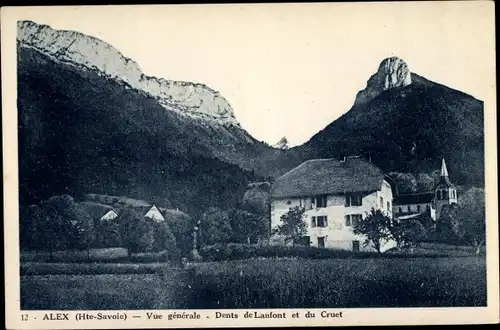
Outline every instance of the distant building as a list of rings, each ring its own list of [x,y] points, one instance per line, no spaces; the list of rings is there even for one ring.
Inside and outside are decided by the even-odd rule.
[[[131,209],[136,211],[140,215],[158,222],[165,221],[164,213],[172,210],[157,207],[155,204],[151,204],[142,200],[137,200],[125,197],[121,197],[95,194],[87,194],[86,197],[87,200],[79,203],[81,209],[95,220],[113,220],[117,218],[123,209]],[[177,210],[176,212],[181,212]]]
[[[320,159],[308,160],[277,179],[271,187],[271,227],[275,228],[280,224],[282,215],[288,212],[291,207],[300,206],[305,208],[305,220],[307,224],[307,235],[303,238],[304,244],[312,246],[352,250],[373,250],[373,248],[363,246],[366,237],[359,235],[355,235],[352,230],[353,224],[367,216],[371,209],[380,210],[392,217],[392,205],[393,197],[392,188],[389,181],[381,170],[370,162],[355,157],[351,157],[344,160],[328,159]],[[382,246],[382,252],[397,245],[394,241],[390,241]],[[284,238],[276,236],[271,239],[271,243],[282,244]]]
[[[446,160],[442,159],[441,171],[439,180],[432,191],[413,194],[403,194],[395,197],[393,208],[393,213],[396,218],[403,219],[410,219],[426,213],[432,220],[438,220],[441,215],[441,211],[444,205],[447,205],[457,203],[457,194],[455,186],[451,183],[445,161]]]
[[[118,216],[118,211],[111,206],[99,203],[86,201],[78,203],[80,209],[88,215],[94,220],[100,220],[98,221],[109,220],[115,220]]]

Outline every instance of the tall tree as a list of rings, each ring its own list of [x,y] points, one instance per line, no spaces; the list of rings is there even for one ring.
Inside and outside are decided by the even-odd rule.
[[[154,221],[150,221],[154,234],[154,244],[153,249],[156,251],[163,251],[168,253],[169,259],[173,259],[175,255],[177,250],[176,241],[171,229],[168,223],[164,221],[158,222]]]
[[[152,227],[146,220],[132,209],[124,209],[117,219],[120,226],[120,231],[123,245],[127,250],[129,257],[130,257],[132,253],[143,252],[148,252],[153,249],[154,239],[154,235]]]
[[[353,230],[354,234],[360,235],[364,235],[366,238],[364,245],[367,246],[371,243],[377,252],[381,254],[381,248],[383,243],[387,242],[392,236],[390,230],[391,223],[391,219],[387,216],[380,210],[376,210],[372,208],[369,214],[364,218],[357,222],[353,226]]]
[[[53,251],[60,249],[65,249],[71,247],[75,243],[71,241],[74,236],[74,226],[79,220],[79,216],[76,205],[72,197],[68,195],[64,195],[60,196],[53,196],[39,205],[42,210],[36,229],[37,233],[38,246],[49,251],[51,260]]]
[[[476,254],[480,254],[480,250],[484,243],[486,238],[485,209],[485,201],[484,190],[479,188],[472,188],[467,191],[459,198],[458,217],[458,223],[457,234],[465,241],[475,248]]]
[[[42,210],[39,205],[34,204],[34,205],[29,206],[20,218],[19,232],[20,234],[20,245],[21,249],[30,248],[36,248],[37,240],[37,235],[36,231],[40,221],[40,217],[42,216]]]
[[[231,241],[232,235],[232,229],[230,223],[229,216],[227,212],[214,207],[210,207],[202,216],[201,225],[201,235],[203,243],[207,245],[212,245],[218,243],[227,243]]]
[[[427,231],[422,222],[417,219],[400,220],[396,219],[392,219],[389,227],[389,231],[392,237],[396,242],[398,248],[410,247],[417,247],[420,242],[427,237]]]
[[[87,252],[87,257],[90,261],[90,250],[96,242],[97,238],[97,232],[95,227],[94,222],[91,217],[77,208],[75,211],[76,221],[72,222],[73,226],[74,237],[72,239],[74,244],[77,249],[86,250]]]
[[[231,226],[233,234],[233,241],[240,243],[252,243],[256,242],[260,239],[265,237],[267,232],[267,217],[263,216],[263,215],[251,213],[246,211],[237,209],[234,209],[229,212],[229,216],[231,221]]]
[[[179,251],[183,256],[187,255],[193,248],[193,233],[195,225],[194,219],[190,216],[182,212],[170,212],[165,214],[165,218],[170,227],[175,238],[176,244]]]
[[[272,230],[272,235],[276,234],[284,237],[286,243],[292,242],[294,246],[307,232],[307,225],[304,220],[304,216],[305,208],[297,206],[296,207],[290,208],[288,212],[284,214],[280,217],[280,223],[277,227]]]

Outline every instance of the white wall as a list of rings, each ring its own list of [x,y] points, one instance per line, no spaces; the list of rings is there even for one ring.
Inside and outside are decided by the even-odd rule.
[[[373,250],[373,248],[362,246],[365,240],[365,236],[355,235],[352,231],[352,226],[345,226],[345,215],[356,214],[360,214],[364,217],[370,212],[372,208],[383,210],[386,214],[392,215],[392,191],[387,183],[380,188],[380,190],[372,193],[363,195],[361,206],[345,207],[345,195],[327,195],[327,207],[323,208],[308,207],[311,203],[312,196],[300,198],[289,198],[273,199],[271,203],[271,224],[272,228],[277,227],[281,221],[280,217],[293,207],[306,205],[305,220],[307,224],[307,235],[310,236],[311,246],[317,246],[318,242],[318,237],[325,237],[325,247],[332,248],[352,250],[352,241],[360,241],[360,250]],[[328,227],[324,228],[311,226],[311,218],[314,216],[328,216]],[[275,236],[271,238],[271,243],[278,244],[283,244],[284,242],[282,237]],[[390,242],[384,245],[383,250],[390,248],[395,246],[395,242]],[[380,196],[384,201],[384,207],[380,208]],[[387,210],[386,201],[391,202],[391,208]]]
[[[157,221],[163,221],[165,220],[163,216],[156,206],[153,205],[151,209],[146,213],[147,214],[144,216]]]

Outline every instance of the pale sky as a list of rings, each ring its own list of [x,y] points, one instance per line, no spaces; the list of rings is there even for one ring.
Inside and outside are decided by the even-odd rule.
[[[245,129],[257,139],[273,144],[286,135],[291,145],[301,144],[351,108],[358,90],[365,88],[367,80],[377,69],[380,62],[386,57],[397,56],[405,60],[411,71],[429,79],[460,90],[483,100],[493,87],[483,77],[490,76],[494,66],[494,47],[492,29],[492,7],[490,2],[406,3],[232,5],[137,7],[121,7],[28,8],[18,13],[19,19],[26,19],[58,29],[73,30],[104,40],[138,63],[145,74],[162,78],[203,83],[220,92],[232,105],[237,119]]]

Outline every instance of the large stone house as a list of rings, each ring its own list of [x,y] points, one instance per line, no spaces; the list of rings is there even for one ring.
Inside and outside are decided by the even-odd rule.
[[[354,223],[367,216],[372,209],[380,210],[392,218],[392,210],[393,194],[390,182],[381,170],[370,162],[358,157],[350,157],[343,160],[331,159],[315,159],[306,161],[277,179],[271,187],[271,227],[275,228],[280,224],[282,215],[288,212],[292,207],[299,206],[305,208],[304,219],[307,225],[307,233],[304,241],[306,245],[347,250],[360,250],[371,251],[375,249],[371,246],[364,246],[365,237],[361,235],[354,235],[352,228]],[[393,240],[383,243],[381,251],[384,251],[397,245]],[[284,244],[284,238],[276,235],[271,238],[271,244]]]
[[[445,160],[442,159],[440,178],[432,191],[413,194],[402,194],[395,197],[393,207],[393,211],[394,217],[402,220],[419,217],[420,215],[425,214],[434,221],[439,219],[441,215],[441,211],[444,205],[455,204],[457,203],[457,193],[456,188],[452,183],[449,176]]]

